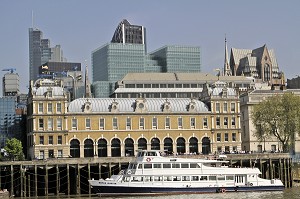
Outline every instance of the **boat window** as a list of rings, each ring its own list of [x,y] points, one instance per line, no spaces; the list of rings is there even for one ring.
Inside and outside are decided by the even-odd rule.
[[[239,183],[243,183],[243,179],[244,181],[243,176],[238,176],[240,175],[236,176],[235,177],[235,182]]]
[[[146,182],[152,181],[152,176],[145,176],[144,179],[145,183]]]
[[[201,176],[200,179],[200,181],[207,181],[207,176]]]
[[[148,151],[147,156],[156,156],[156,152],[149,152]]]
[[[192,181],[199,181],[199,176],[192,176]]]
[[[216,180],[216,176],[209,176],[209,180],[211,181],[215,181]]]
[[[134,178],[133,176],[131,182],[142,182],[143,181],[143,177],[141,176],[135,176]]]
[[[167,163],[164,163],[163,166],[163,168],[171,168],[171,164]]]
[[[164,176],[163,179],[165,181],[172,181],[172,177],[170,176]]]
[[[152,168],[152,164],[144,164],[144,169],[151,169]]]
[[[189,164],[187,163],[182,163],[181,166],[181,168],[189,168]]]
[[[142,169],[142,164],[139,164],[138,167],[138,169]]]
[[[181,181],[181,177],[179,176],[173,176],[173,181]]]
[[[173,163],[172,166],[172,168],[180,168],[180,164],[176,163]]]
[[[155,176],[153,177],[154,181],[162,181],[162,176]]]
[[[159,163],[155,163],[154,165],[153,163],[153,168],[161,168],[161,164]]]
[[[200,166],[196,163],[191,163],[190,166],[190,168],[200,168]]]
[[[130,177],[123,177],[123,181],[128,182],[130,181]]]
[[[218,176],[217,179],[220,180],[225,180],[225,176]]]
[[[128,169],[132,169],[132,164],[129,164]]]
[[[182,176],[182,181],[190,181],[190,176]]]
[[[234,176],[226,176],[226,180],[234,180]]]
[[[137,164],[132,164],[132,169],[136,169],[137,168]]]

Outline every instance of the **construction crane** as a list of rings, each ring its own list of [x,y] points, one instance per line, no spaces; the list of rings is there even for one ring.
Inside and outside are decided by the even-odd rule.
[[[16,71],[16,68],[8,68],[6,69],[1,70],[4,71],[10,71],[10,73],[14,73],[12,72]]]

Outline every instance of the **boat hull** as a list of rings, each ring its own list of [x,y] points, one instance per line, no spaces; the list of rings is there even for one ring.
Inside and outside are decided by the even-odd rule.
[[[284,186],[248,186],[226,187],[184,187],[180,188],[164,187],[139,187],[117,186],[93,186],[92,189],[93,193],[94,193],[105,196],[126,195],[155,195],[178,194],[198,194],[207,193],[242,192],[265,191],[282,191],[284,188]]]

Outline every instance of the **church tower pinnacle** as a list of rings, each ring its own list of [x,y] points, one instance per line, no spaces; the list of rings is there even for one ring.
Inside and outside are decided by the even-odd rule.
[[[86,63],[85,72],[85,98],[90,98],[92,97],[91,92],[91,87],[90,83],[88,79],[88,67]]]
[[[224,68],[224,76],[230,76],[232,75],[229,63],[228,56],[227,42],[226,35],[225,36],[225,53]]]

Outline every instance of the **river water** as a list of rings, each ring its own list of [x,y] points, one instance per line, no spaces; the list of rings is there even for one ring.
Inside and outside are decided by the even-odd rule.
[[[37,198],[41,199],[55,199],[59,198],[66,199],[300,199],[300,187],[293,187],[295,188],[285,189],[284,191],[262,192],[235,192],[221,193],[203,194],[199,194],[179,195],[157,196],[147,196],[125,197],[103,197],[95,196],[91,197],[81,196],[68,197],[64,196],[39,197]],[[28,196],[27,199],[29,199]]]

